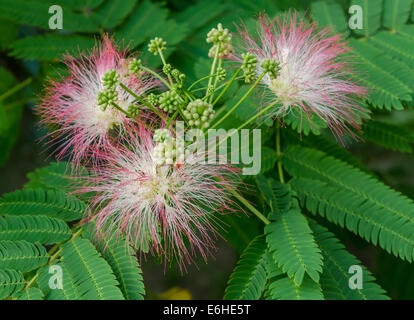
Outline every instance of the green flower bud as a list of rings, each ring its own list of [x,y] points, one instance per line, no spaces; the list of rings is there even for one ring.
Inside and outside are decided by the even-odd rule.
[[[165,112],[170,113],[176,110],[180,104],[180,97],[175,90],[168,90],[170,91],[163,92],[159,97],[159,107]]]
[[[244,74],[246,83],[250,83],[255,80],[256,76],[256,69],[257,59],[253,54],[249,53],[243,53],[242,56],[243,59],[242,70]]]
[[[264,72],[268,73],[270,78],[272,79],[276,79],[278,77],[280,68],[279,67],[279,62],[278,62],[274,59],[270,58],[266,58],[261,61],[260,65],[262,68]]]
[[[119,78],[119,76],[114,69],[107,71],[102,78],[102,84],[104,87],[105,88],[114,88],[118,82]]]
[[[210,126],[210,122],[214,117],[215,112],[213,109],[212,105],[198,98],[197,100],[190,102],[187,106],[183,112],[183,114],[187,121],[190,126],[194,127],[203,128],[207,128]]]
[[[158,51],[162,51],[166,50],[166,41],[163,41],[163,39],[159,37],[155,37],[155,38],[151,40],[148,46],[148,50],[155,55],[158,55]]]
[[[118,96],[118,95],[117,91],[113,88],[108,88],[98,93],[97,105],[104,111],[106,110],[108,106],[110,106],[117,100]]]
[[[130,72],[134,73],[138,73],[140,68],[142,64],[141,60],[135,58],[131,60],[128,67]]]

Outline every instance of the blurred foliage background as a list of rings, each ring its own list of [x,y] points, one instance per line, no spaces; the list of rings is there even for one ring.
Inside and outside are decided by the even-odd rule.
[[[66,52],[76,55],[81,50],[90,49],[101,35],[107,32],[132,49],[141,51],[143,60],[153,67],[159,66],[159,58],[150,55],[146,48],[149,39],[155,36],[163,37],[169,44],[165,56],[191,80],[204,73],[210,62],[207,56],[209,47],[205,40],[206,33],[220,22],[235,32],[234,23],[243,20],[247,23],[261,12],[265,12],[272,16],[290,8],[318,17],[321,24],[343,25],[344,14],[337,15],[330,23],[321,12],[326,4],[334,3],[346,12],[350,4],[349,0],[323,1],[291,0],[226,0],[182,0],[160,1],[138,0],[0,0],[0,192],[5,193],[22,187],[25,182],[27,173],[47,164],[51,159],[38,140],[45,134],[45,129],[39,126],[33,107],[41,94],[46,79],[65,72],[59,58]],[[183,275],[175,268],[169,268],[149,257],[142,257],[142,266],[148,298],[222,298],[225,285],[240,252],[260,229],[255,220],[240,216],[224,217],[229,226],[234,218],[238,220],[237,227],[228,228],[227,241],[219,239],[217,243],[218,248],[214,258],[210,258],[207,265],[202,261],[189,267],[188,272]],[[348,247],[375,275],[380,285],[395,299],[414,299],[414,267],[361,240],[348,232],[330,225]],[[414,161],[411,148],[411,141],[407,141],[408,147],[398,152],[368,143],[354,143],[348,148],[368,168],[372,170],[387,184],[414,199]],[[384,119],[414,134],[414,114],[410,107],[400,111],[379,110],[376,114],[377,119]],[[50,30],[48,26],[50,5],[60,5],[63,10],[63,30]],[[404,13],[409,20],[414,21],[414,8]],[[370,1],[374,6],[382,0]],[[337,27],[338,32],[349,32]]]

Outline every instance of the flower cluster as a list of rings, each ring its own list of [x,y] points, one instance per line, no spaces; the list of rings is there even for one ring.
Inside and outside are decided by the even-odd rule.
[[[340,138],[344,134],[352,134],[350,127],[359,128],[358,123],[367,111],[360,107],[357,100],[367,93],[366,89],[352,80],[352,71],[349,62],[344,55],[349,50],[341,39],[340,35],[330,35],[329,29],[319,29],[314,25],[298,17],[297,13],[293,12],[284,17],[271,20],[266,16],[261,16],[258,21],[258,36],[254,37],[245,27],[240,29],[241,38],[244,45],[242,56],[236,60],[242,62],[247,82],[260,75],[265,71],[273,70],[264,76],[260,82],[267,88],[267,104],[274,105],[267,115],[281,117],[289,113],[292,109],[296,109],[310,121],[313,116],[321,118],[330,128],[335,135]]]
[[[138,96],[142,96],[159,85],[159,81],[145,72],[130,73],[128,66],[133,58],[127,58],[127,52],[121,51],[115,46],[110,38],[105,37],[98,47],[93,50],[89,55],[83,55],[78,58],[67,57],[65,62],[69,70],[69,76],[62,81],[51,81],[42,102],[37,108],[42,123],[57,129],[49,134],[49,144],[57,147],[57,159],[71,158],[77,166],[96,149],[109,147],[113,129],[121,134],[133,121],[121,111],[111,107],[115,102],[120,108],[126,111],[130,105],[136,104],[136,99],[118,85],[119,81],[125,84]]]
[[[250,124],[267,110],[266,116],[283,118],[294,108],[310,117],[319,116],[338,136],[349,131],[348,125],[357,127],[361,112],[356,100],[367,91],[353,82],[348,62],[339,58],[348,50],[340,38],[303,21],[294,14],[289,18],[271,20],[265,16],[259,19],[259,37],[254,39],[246,29],[240,30],[244,46],[234,55],[231,33],[220,24],[208,33],[207,42],[213,44],[209,54],[213,59],[210,74],[187,86],[185,75],[166,61],[163,53],[167,47],[167,42],[160,38],[152,39],[148,47],[149,51],[159,56],[163,65],[161,74],[145,66],[141,60],[122,51],[107,37],[89,54],[78,58],[66,57],[69,76],[61,81],[52,81],[41,104],[37,108],[43,123],[52,129],[50,145],[57,146],[59,160],[68,156],[75,164],[75,168],[82,164],[94,173],[88,177],[89,185],[79,191],[95,195],[91,201],[92,215],[85,220],[94,219],[99,232],[109,237],[124,238],[138,249],[151,251],[167,259],[176,257],[180,266],[185,261],[192,262],[191,256],[198,250],[205,259],[214,246],[213,237],[218,226],[216,212],[230,212],[235,206],[232,195],[243,203],[248,203],[236,190],[240,185],[236,169],[226,161],[206,162],[207,155],[199,149],[190,151],[197,143],[188,141],[178,134],[177,124],[181,121],[190,129],[203,135],[218,126],[248,98],[251,93],[260,90],[259,84],[265,87],[264,109],[254,108],[253,116],[237,128],[241,129]],[[241,71],[250,87],[233,106],[222,107],[217,114],[214,109],[221,101],[230,86],[238,80],[237,75]],[[241,65],[229,80],[222,84],[227,75],[223,58],[233,57]],[[251,210],[263,220],[267,219],[255,210]],[[195,88],[205,82],[207,87]]]

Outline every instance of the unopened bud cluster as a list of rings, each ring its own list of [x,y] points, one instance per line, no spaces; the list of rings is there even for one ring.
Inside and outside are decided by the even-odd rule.
[[[117,84],[119,79],[119,75],[113,69],[106,72],[101,79],[102,85],[105,88],[100,92],[98,94],[97,103],[100,108],[104,111],[110,106],[115,103],[118,98],[118,93],[116,89]]]
[[[129,71],[132,73],[138,73],[141,66],[142,65],[142,61],[139,59],[133,58],[130,62],[128,66]]]
[[[274,59],[270,58],[266,58],[261,61],[260,65],[263,70],[263,72],[265,72],[269,75],[270,79],[275,79],[278,77],[280,68],[279,67],[279,62],[278,62]]]
[[[207,43],[213,43],[213,45],[210,49],[209,53],[209,57],[213,58],[218,50],[218,57],[223,58],[229,56],[233,51],[232,40],[232,36],[227,28],[223,28],[220,22],[217,27],[210,30],[207,35]]]
[[[159,107],[165,112],[170,113],[174,111],[179,107],[181,99],[176,90],[172,89],[162,93],[159,96]]]
[[[193,101],[188,104],[186,108],[183,112],[184,116],[188,122],[191,127],[203,128],[207,128],[210,126],[210,122],[214,117],[215,112],[212,105],[200,99],[196,99],[198,100]]]
[[[163,39],[159,37],[155,37],[154,39],[150,40],[150,42],[148,46],[148,51],[154,54],[154,55],[158,55],[159,51],[163,51],[166,50],[166,41],[163,41]]]
[[[223,68],[221,67],[217,69],[217,77],[218,81],[222,81],[225,80],[225,79],[227,75],[226,70]]]
[[[253,54],[249,53],[242,53],[243,63],[241,67],[244,74],[245,80],[246,83],[250,83],[254,81],[256,77],[256,71],[257,59]]]
[[[185,158],[185,154],[184,141],[180,141],[172,137],[170,133],[167,129],[159,129],[155,131],[153,138],[158,144],[154,148],[153,152],[153,156],[155,160],[157,165],[171,165],[180,164],[184,163]],[[177,145],[177,141],[182,143],[179,144],[181,145]]]

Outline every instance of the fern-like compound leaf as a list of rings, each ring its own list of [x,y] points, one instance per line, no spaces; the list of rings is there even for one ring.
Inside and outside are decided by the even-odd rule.
[[[290,278],[278,267],[271,254],[267,253],[265,256],[265,264],[268,280],[264,297],[267,300],[323,300],[324,298],[321,287],[319,284],[314,281],[307,275],[305,275],[301,285],[297,285],[294,280]]]
[[[370,121],[365,124],[362,129],[364,138],[369,141],[379,145],[387,149],[403,152],[412,153],[412,146],[414,139],[409,132],[402,127],[387,123],[379,121]],[[414,84],[414,78],[413,81]]]
[[[315,238],[318,244],[324,258],[324,267],[321,279],[321,285],[326,299],[341,300],[379,300],[388,299],[383,289],[375,283],[375,279],[367,269],[362,265],[360,261],[347,251],[335,236],[324,227],[311,220],[310,225],[314,233]],[[361,281],[362,289],[354,285],[351,289],[350,279],[353,274],[348,272],[351,266],[361,267],[363,272]]]
[[[139,265],[134,251],[124,239],[108,239],[103,235],[96,235],[96,229],[92,229],[94,225],[90,224],[85,227],[84,232],[89,239],[98,251],[110,266],[116,278],[120,285],[120,288],[124,296],[128,300],[144,300],[145,291],[141,269]]]
[[[45,264],[48,260],[48,255],[46,249],[42,245],[30,243],[26,241],[22,240],[11,241],[9,240],[0,240],[0,269],[12,269],[23,272],[27,272],[35,269]]]
[[[290,148],[284,153],[285,167],[289,174],[295,178],[291,183],[293,189],[297,192],[302,204],[310,211],[325,216],[331,221],[349,229],[375,245],[378,244],[388,252],[412,262],[414,255],[414,210],[414,202],[398,192],[393,190],[371,176],[317,150],[295,146]]]
[[[71,237],[71,232],[67,224],[63,220],[39,215],[11,216],[0,217],[0,240],[25,240],[29,242],[38,242],[44,244],[52,244],[67,240]]]
[[[0,299],[3,299],[8,297],[12,295],[22,289],[25,284],[26,283],[22,272],[11,269],[0,269]]]
[[[297,286],[301,285],[306,273],[313,281],[318,282],[322,271],[323,259],[319,249],[313,237],[312,232],[308,225],[306,218],[302,215],[297,204],[294,204],[289,210],[280,213],[274,216],[274,221],[265,227],[266,239],[273,258],[278,264],[283,272],[286,272],[289,277],[292,278]]]
[[[109,265],[96,250],[89,240],[78,238],[63,245],[63,249],[61,254],[63,263],[73,279],[78,291],[80,295],[80,299],[91,300],[104,300],[109,299],[122,300],[124,298],[119,288],[119,284],[116,279]]]
[[[265,288],[266,282],[266,274],[264,257],[267,247],[265,239],[263,236],[259,236],[254,238],[242,254],[229,280],[228,285],[225,291],[224,299],[229,300],[256,300],[260,298]]]
[[[87,208],[85,203],[61,191],[54,190],[32,189],[28,189],[24,190],[18,190],[10,193],[4,194],[0,201],[0,215],[42,215],[69,221],[80,219],[84,213],[86,213]]]

